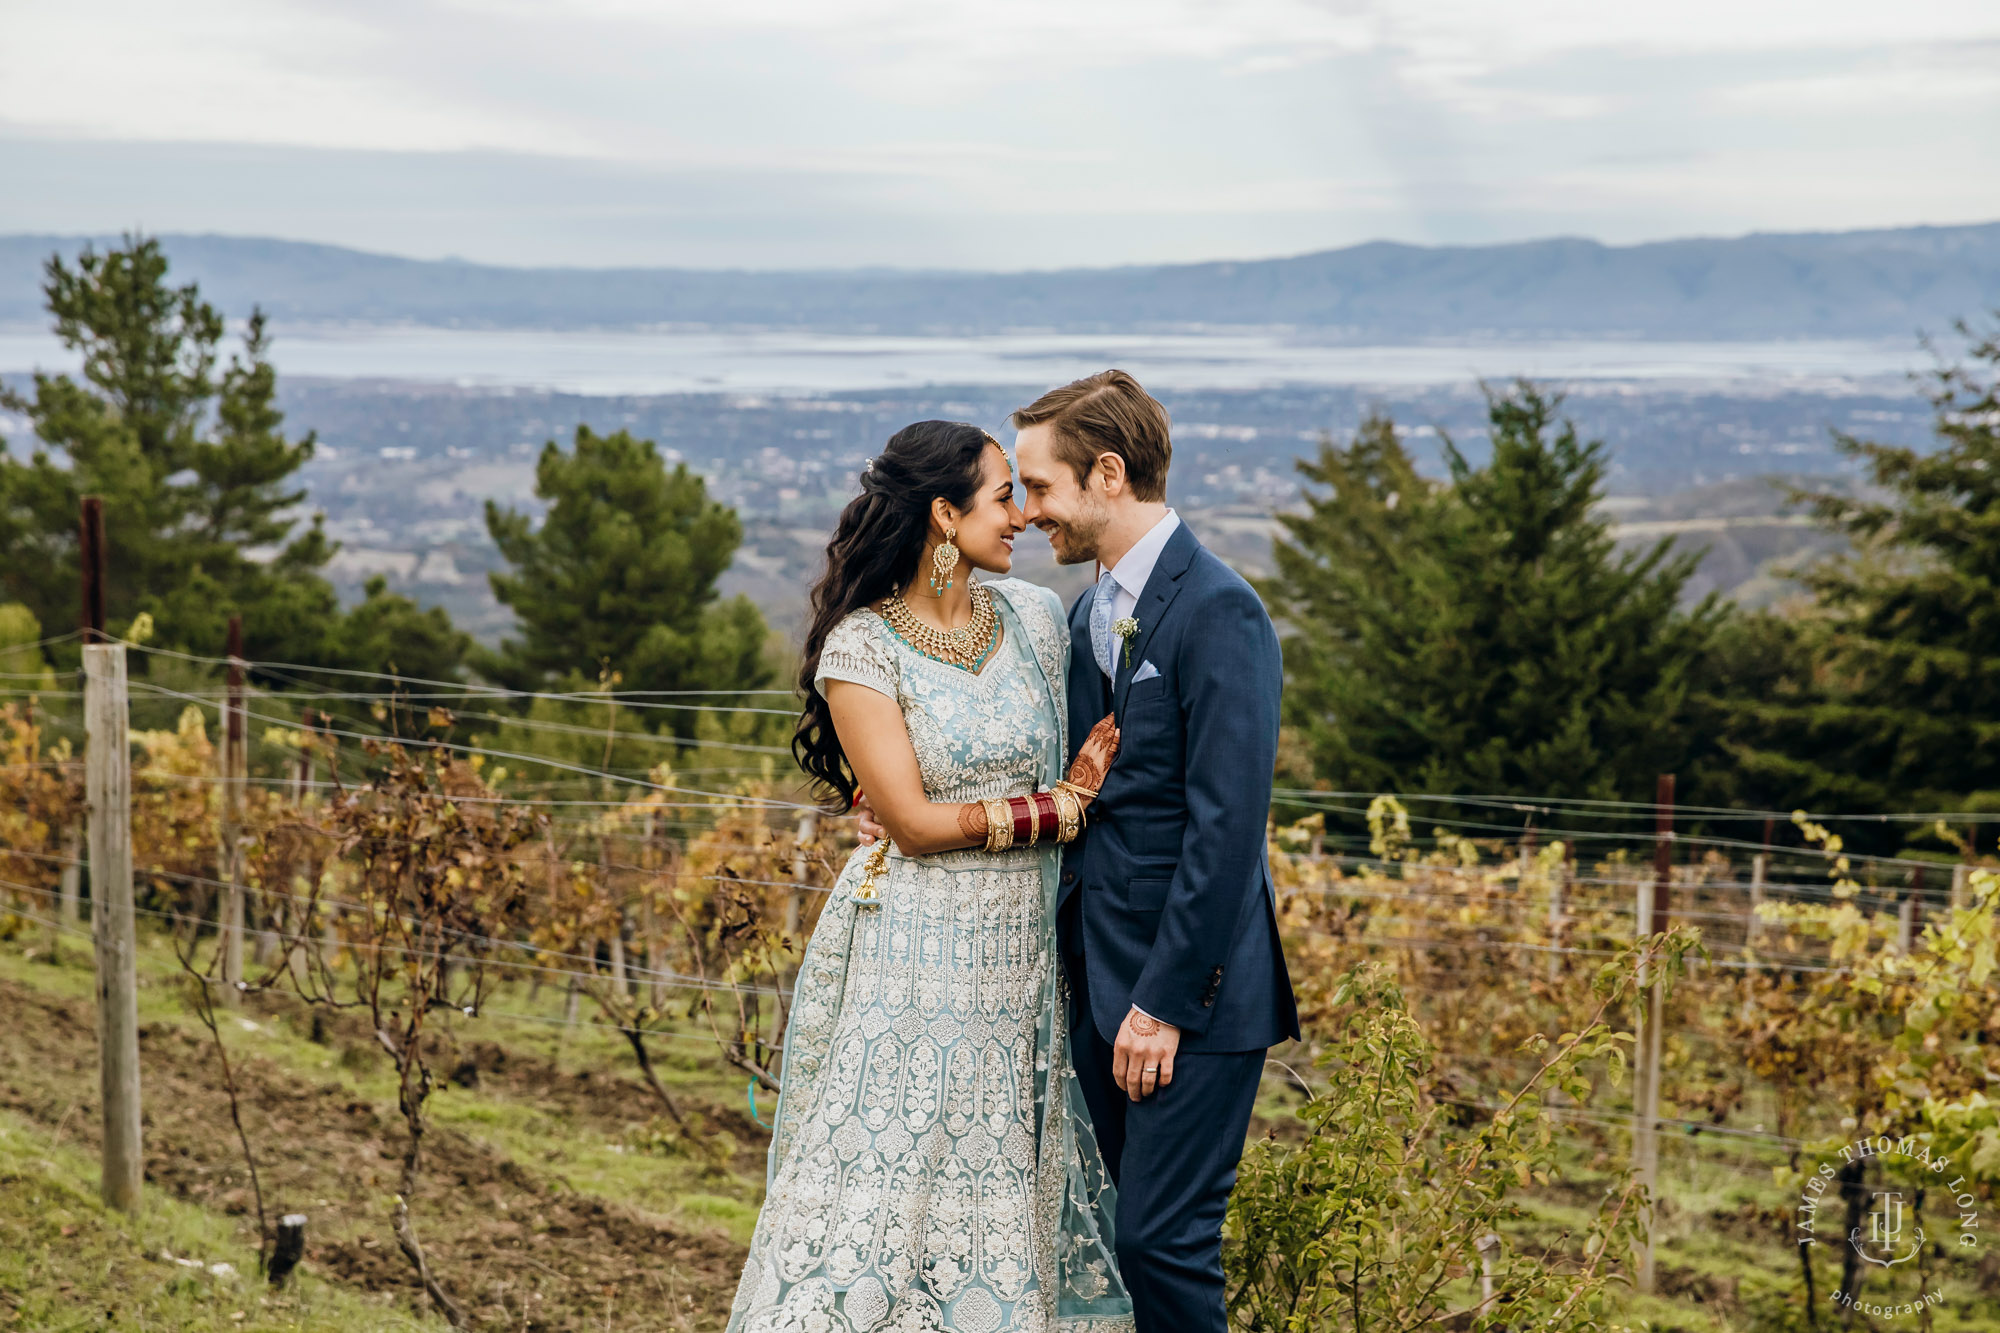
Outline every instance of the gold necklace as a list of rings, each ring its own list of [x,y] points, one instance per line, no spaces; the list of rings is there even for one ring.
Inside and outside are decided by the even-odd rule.
[[[953,630],[939,630],[920,619],[899,592],[890,595],[880,613],[888,626],[903,642],[921,655],[976,673],[991,654],[998,627],[990,593],[982,583],[972,583],[969,590],[971,616],[965,625]]]

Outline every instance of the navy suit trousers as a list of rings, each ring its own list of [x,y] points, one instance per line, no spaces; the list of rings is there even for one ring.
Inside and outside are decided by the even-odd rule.
[[[1220,1235],[1265,1061],[1264,1049],[1236,1052],[1187,1051],[1176,1056],[1173,1082],[1135,1104],[1113,1080],[1113,1047],[1089,1018],[1086,971],[1076,959],[1067,970],[1072,982],[1074,1062],[1105,1164],[1119,1192],[1114,1234],[1119,1270],[1133,1301],[1136,1333],[1226,1333],[1225,1289],[1220,1254]]]

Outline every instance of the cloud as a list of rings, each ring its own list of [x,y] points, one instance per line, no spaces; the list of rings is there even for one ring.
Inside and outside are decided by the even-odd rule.
[[[0,202],[0,231],[47,225],[116,228],[139,218],[231,231],[273,228],[427,254],[456,250],[520,259],[740,262],[1079,263],[1308,249],[1386,234],[1409,240],[1502,240],[1549,230],[1624,238],[1680,232],[2000,216],[2000,142],[1964,128],[2000,123],[2000,5],[1949,0],[1683,0],[1674,7],[1526,0],[564,0],[75,0],[18,6],[0,50],[0,159],[24,164],[31,143],[78,157],[84,144],[147,146],[112,190],[36,155]],[[260,182],[227,175],[244,146],[259,147]],[[320,202],[250,206],[253,186]],[[318,189],[312,170],[335,170],[341,193]],[[1897,180],[1894,199],[1852,182]]]

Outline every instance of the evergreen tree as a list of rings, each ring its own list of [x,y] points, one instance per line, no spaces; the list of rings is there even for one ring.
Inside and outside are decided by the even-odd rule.
[[[1667,541],[1640,555],[1618,555],[1606,523],[1592,512],[1602,491],[1603,448],[1554,418],[1559,403],[1524,383],[1513,394],[1489,398],[1492,458],[1477,468],[1446,438],[1447,486],[1421,480],[1387,419],[1371,418],[1347,449],[1327,443],[1299,468],[1310,484],[1305,514],[1282,518],[1287,536],[1276,544],[1277,575],[1263,589],[1286,628],[1288,722],[1302,739],[1317,778],[1341,789],[1473,794],[1513,793],[1608,799],[1649,797],[1655,774],[1678,758],[1690,672],[1721,620],[1713,600],[1690,613],[1678,601],[1699,556],[1673,553]]]
[[[302,528],[294,513],[306,493],[292,483],[314,450],[314,436],[286,437],[263,315],[251,313],[240,352],[221,363],[224,317],[193,286],[168,284],[168,261],[157,241],[133,238],[103,254],[87,247],[73,266],[57,254],[46,264],[44,291],[59,340],[82,360],[82,377],[39,374],[30,396],[0,390],[0,403],[26,416],[40,444],[25,462],[0,447],[0,595],[24,603],[43,625],[74,623],[78,582],[78,514],[82,495],[103,495],[108,553],[105,597],[108,626],[115,634],[142,612],[152,614],[159,645],[216,656],[223,650],[229,616],[241,614],[248,656],[314,665],[378,666],[373,639],[395,642],[398,628],[416,631],[436,618],[386,591],[371,599],[363,625],[349,626],[321,570],[335,552],[316,516]]]
[[[2000,330],[1974,341],[1968,364],[1939,369],[1932,392],[1937,446],[1929,450],[1885,445],[1836,434],[1838,447],[1860,463],[1874,487],[1873,494],[1801,493],[1819,523],[1849,539],[1852,550],[1801,571],[1817,608],[1793,623],[1765,627],[1765,651],[1717,673],[1706,702],[1747,797],[1769,805],[1883,813],[1923,810],[2000,809]]]
[[[1273,543],[1277,574],[1260,589],[1288,632],[1284,638],[1286,719],[1305,746],[1307,776],[1370,789],[1387,782],[1396,765],[1386,751],[1398,734],[1426,727],[1422,718],[1389,719],[1377,710],[1374,679],[1353,669],[1358,662],[1405,663],[1422,649],[1410,632],[1418,627],[1396,611],[1411,604],[1424,577],[1437,574],[1413,558],[1438,520],[1441,490],[1420,476],[1387,415],[1369,414],[1346,449],[1324,438],[1316,458],[1300,458],[1295,465],[1306,481],[1304,514],[1279,516],[1290,539]]]
[[[709,498],[703,480],[680,463],[669,470],[653,442],[620,431],[603,437],[580,425],[569,453],[549,441],[538,462],[535,494],[548,505],[539,527],[526,514],[487,503],[487,529],[512,570],[490,575],[493,592],[520,620],[521,635],[480,661],[483,672],[515,688],[542,689],[554,684],[585,690],[606,667],[621,675],[625,691],[736,690],[764,686],[771,677],[763,656],[767,627],[746,597],[719,601],[715,583],[730,564],[743,532],[734,510]],[[675,713],[677,732],[691,733],[693,713]]]
[[[443,607],[419,608],[406,597],[388,592],[386,579],[378,575],[366,580],[363,599],[342,615],[330,646],[332,661],[424,680],[455,681],[473,645],[470,636],[455,628]]]

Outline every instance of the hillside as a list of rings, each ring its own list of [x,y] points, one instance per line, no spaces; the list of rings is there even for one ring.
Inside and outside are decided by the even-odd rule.
[[[257,303],[282,321],[513,328],[627,327],[668,324],[912,333],[1052,329],[1078,332],[1202,325],[1288,325],[1348,340],[1571,335],[1692,339],[1909,338],[1916,330],[1940,331],[1956,318],[2000,306],[2000,222],[1980,225],[1685,239],[1620,247],[1569,237],[1490,246],[1429,247],[1377,242],[1283,259],[1021,273],[878,270],[787,272],[502,267],[392,257],[319,244],[208,235],[165,237],[179,279],[192,279],[233,315]],[[42,323],[39,266],[52,251],[75,252],[81,236],[0,236],[0,326]]]

